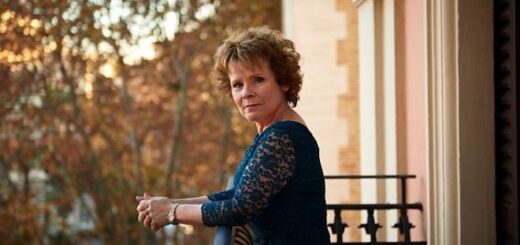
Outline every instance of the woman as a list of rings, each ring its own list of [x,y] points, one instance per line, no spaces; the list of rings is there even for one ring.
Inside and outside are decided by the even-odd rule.
[[[254,232],[254,244],[330,244],[329,236],[326,225],[326,211],[324,178],[320,162],[318,145],[302,118],[293,108],[298,102],[302,81],[299,63],[300,55],[295,51],[293,43],[267,27],[259,27],[240,32],[233,33],[218,49],[215,55],[215,67],[216,77],[221,89],[231,95],[241,115],[255,124],[258,132],[235,172],[233,189],[195,198],[172,200],[162,197],[138,196],[138,219],[144,226],[156,230],[169,223],[203,224],[208,226],[223,225],[239,225],[250,224]]]

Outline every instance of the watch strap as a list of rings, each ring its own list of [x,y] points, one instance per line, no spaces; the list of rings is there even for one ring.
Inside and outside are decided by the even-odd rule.
[[[168,218],[169,224],[178,224],[177,218],[176,215],[176,211],[179,205],[179,203],[174,203],[170,210],[168,214]]]

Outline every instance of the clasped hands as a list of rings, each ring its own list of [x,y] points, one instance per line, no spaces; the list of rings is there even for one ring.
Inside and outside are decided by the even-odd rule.
[[[171,200],[165,197],[154,197],[147,195],[149,194],[144,193],[143,196],[136,196],[136,199],[139,203],[136,209],[138,213],[138,221],[143,224],[144,227],[157,231],[169,223],[168,218],[168,214],[173,204]]]

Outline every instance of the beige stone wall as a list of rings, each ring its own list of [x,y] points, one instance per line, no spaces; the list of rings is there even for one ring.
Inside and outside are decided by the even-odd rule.
[[[345,94],[340,94],[338,98],[339,108],[339,116],[345,117],[347,121],[348,140],[348,144],[340,150],[339,160],[341,173],[358,174],[360,173],[359,114],[359,77],[358,38],[358,21],[357,10],[351,0],[337,0],[337,7],[338,11],[342,11],[347,15],[345,20],[347,29],[346,38],[338,41],[338,63],[346,66],[347,72],[347,90]],[[360,203],[360,182],[351,182],[348,191],[348,195],[344,202],[356,203]],[[361,221],[361,216],[359,212],[347,213],[345,219],[350,220]],[[360,232],[352,232],[349,237],[354,240],[360,240]]]
[[[316,138],[320,146],[320,156],[325,174],[359,174],[359,138],[358,61],[357,12],[351,0],[320,0],[319,4],[314,0],[285,0],[283,13],[284,27],[285,34],[295,42],[297,50],[302,54],[302,68],[304,75],[304,83],[299,104],[296,109],[303,117]],[[358,203],[360,199],[360,185],[357,181],[327,180],[327,203]],[[360,224],[360,215],[356,212],[347,212],[344,217],[352,228]],[[344,238],[350,240],[359,240],[360,235],[358,229],[349,228]],[[332,212],[329,216],[329,221],[332,222]]]

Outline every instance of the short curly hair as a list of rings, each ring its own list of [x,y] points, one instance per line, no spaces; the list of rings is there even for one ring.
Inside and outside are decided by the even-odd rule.
[[[295,51],[294,44],[291,40],[282,37],[281,33],[273,30],[267,26],[253,27],[246,30],[234,31],[230,35],[217,50],[214,56],[214,75],[219,88],[226,93],[230,95],[231,91],[229,76],[229,64],[236,62],[246,62],[254,65],[258,65],[263,61],[267,62],[277,82],[281,86],[287,86],[288,90],[285,93],[285,99],[292,107],[296,106],[299,99],[299,93],[301,89],[303,76],[299,64],[300,54]]]

